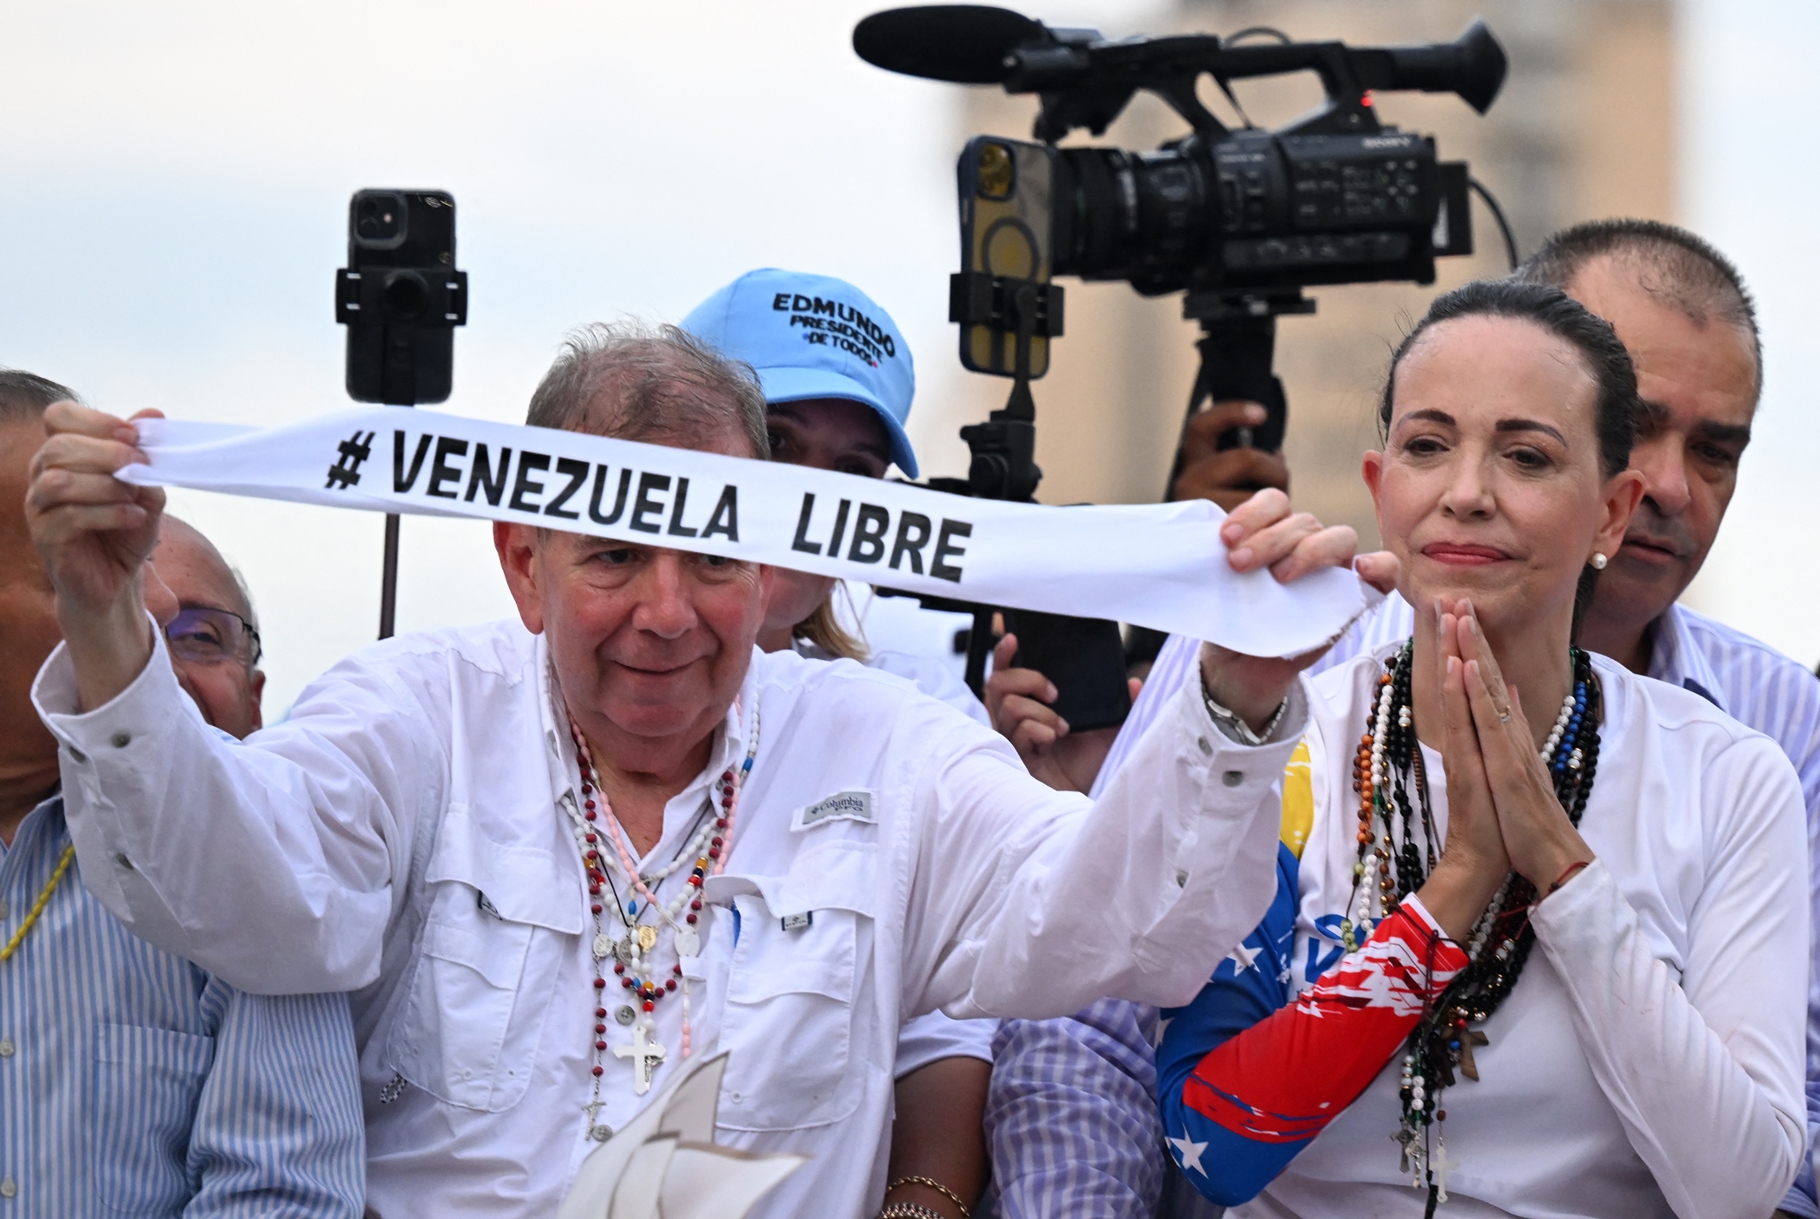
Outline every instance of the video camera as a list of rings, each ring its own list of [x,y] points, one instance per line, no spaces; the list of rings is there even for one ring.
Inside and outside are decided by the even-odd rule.
[[[933,486],[981,497],[1030,500],[1042,475],[1034,462],[1034,405],[1027,383],[1048,371],[1049,341],[1063,333],[1063,297],[1053,275],[1128,282],[1142,295],[1184,292],[1184,315],[1201,323],[1200,368],[1189,399],[1189,417],[1214,400],[1247,399],[1265,406],[1266,422],[1222,434],[1218,447],[1281,448],[1288,405],[1272,369],[1277,316],[1313,312],[1307,286],[1395,280],[1433,283],[1436,257],[1472,253],[1469,190],[1480,191],[1515,249],[1496,201],[1470,177],[1466,163],[1440,161],[1433,139],[1381,123],[1373,91],[1452,92],[1483,114],[1499,93],[1508,66],[1503,50],[1483,21],[1476,21],[1453,43],[1397,48],[1354,48],[1337,41],[1296,42],[1275,30],[1105,40],[1096,30],[1052,27],[1009,10],[974,5],[933,5],[877,12],[856,25],[852,42],[861,59],[896,73],[966,84],[993,84],[1041,99],[1032,143],[982,135],[968,143],[958,164],[963,266],[951,281],[951,320],[962,324],[960,358],[967,369],[1016,379],[1007,407],[961,432],[973,454],[968,479],[932,480]],[[1253,127],[1231,88],[1233,80],[1312,70],[1324,85],[1324,105],[1278,132]],[[1055,146],[1078,128],[1101,136],[1140,89],[1163,99],[1192,130],[1152,151]],[[1074,725],[1123,718],[1123,690],[1101,680],[1105,698],[1065,716]],[[1218,85],[1246,125],[1230,130],[1196,96],[1203,75]],[[967,679],[978,690],[984,667],[983,612],[976,615]]]
[[[959,164],[964,267],[954,286],[954,320],[963,322],[962,361],[970,370],[1015,376],[1013,280],[1046,283],[1051,275],[1126,281],[1145,296],[1185,290],[1184,311],[1214,338],[1190,409],[1215,398],[1247,398],[1264,403],[1272,418],[1248,440],[1258,448],[1280,448],[1286,413],[1270,370],[1276,315],[1314,310],[1302,287],[1388,280],[1433,282],[1435,257],[1472,253],[1468,166],[1439,160],[1433,139],[1382,124],[1374,104],[1373,90],[1453,92],[1484,114],[1506,76],[1506,55],[1482,20],[1452,43],[1400,48],[1351,48],[1340,42],[1293,42],[1274,31],[1253,31],[1282,41],[1256,46],[1205,34],[1105,40],[1095,30],[1054,28],[1005,9],[958,5],[891,9],[860,21],[852,41],[859,56],[887,70],[958,83],[993,84],[1041,98],[1033,144],[985,136],[969,142]],[[1317,72],[1327,97],[1322,108],[1278,131],[1227,128],[1198,98],[1195,85],[1205,74],[1238,106],[1232,81],[1302,70]],[[1151,152],[1054,145],[1077,128],[1101,135],[1140,89],[1157,95],[1191,126],[1190,133]],[[1059,292],[1040,292],[1029,376],[1047,371],[1047,339],[1060,333]]]

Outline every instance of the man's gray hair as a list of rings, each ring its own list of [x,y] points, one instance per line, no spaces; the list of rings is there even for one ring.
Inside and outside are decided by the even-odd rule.
[[[593,432],[623,439],[690,445],[730,433],[743,436],[757,459],[769,459],[765,398],[751,367],[727,358],[677,326],[626,322],[589,324],[569,334],[558,357],[532,396],[525,423],[532,426]]]
[[[1748,336],[1755,366],[1757,393],[1762,387],[1762,350],[1754,302],[1736,266],[1710,243],[1684,228],[1659,221],[1619,218],[1579,223],[1554,234],[1515,271],[1515,278],[1564,288],[1594,259],[1609,256],[1623,261],[1646,293],[1704,328],[1710,317],[1740,329]]]
[[[0,368],[0,426],[36,422],[50,404],[63,400],[79,400],[73,390],[52,381],[22,370]]]

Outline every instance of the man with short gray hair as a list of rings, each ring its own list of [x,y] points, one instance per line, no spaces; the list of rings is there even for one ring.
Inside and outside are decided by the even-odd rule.
[[[305,692],[286,721],[236,746],[171,711],[180,695],[143,616],[136,562],[156,527],[163,496],[112,477],[135,457],[133,425],[65,402],[52,409],[27,508],[55,588],[66,644],[46,662],[36,689],[39,712],[60,741],[77,850],[100,898],[139,932],[256,990],[352,990],[368,1122],[370,1207],[384,1219],[416,1214],[551,1215],[587,1153],[638,1114],[684,1057],[726,1051],[719,1142],[813,1157],[763,1204],[763,1214],[863,1219],[881,1205],[897,1034],[904,1018],[940,1007],[957,1016],[1066,1012],[1103,993],[1181,1003],[1264,908],[1276,829],[1275,787],[1289,744],[1240,745],[1216,726],[1192,680],[1130,783],[1094,803],[1033,781],[1001,737],[888,673],[755,650],[773,569],[716,556],[501,523],[493,533],[518,620],[393,638],[344,660]],[[677,332],[604,327],[577,335],[534,397],[533,420],[744,458],[763,458],[763,402],[750,378]],[[1286,518],[1278,497],[1254,509],[1248,552],[1287,580],[1352,559],[1352,531]],[[1255,816],[1204,812],[1208,789]],[[1307,710],[1293,695],[1279,718],[1297,733]]]

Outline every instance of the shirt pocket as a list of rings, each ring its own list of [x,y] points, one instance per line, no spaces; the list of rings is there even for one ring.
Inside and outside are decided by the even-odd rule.
[[[439,850],[426,874],[429,908],[402,1008],[387,1037],[386,1064],[408,1082],[449,1104],[486,1112],[501,1112],[520,1102],[527,1090],[565,951],[580,930],[579,879],[562,875],[550,853],[533,848],[492,846],[445,823],[442,841],[466,840],[458,850]]]
[[[175,1215],[195,1190],[186,1159],[198,1104],[215,1049],[213,1037],[142,1026],[101,1024],[96,1029],[94,1087],[90,1100],[92,1143],[88,1152],[95,1167],[97,1196],[110,1213],[130,1215]]]
[[[773,904],[752,893],[736,897],[740,929],[729,978],[721,1041],[731,1052],[721,1094],[718,1125],[733,1131],[777,1131],[829,1125],[853,1114],[861,1098],[853,1052],[857,1000],[871,955],[871,853],[853,852],[841,857],[822,857],[835,870],[816,877],[812,885],[785,883]]]

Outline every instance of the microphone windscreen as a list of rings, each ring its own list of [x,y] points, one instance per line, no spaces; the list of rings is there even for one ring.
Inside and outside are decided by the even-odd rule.
[[[1040,36],[1042,25],[1011,10],[979,5],[933,5],[886,10],[861,19],[853,33],[853,48],[863,60],[887,70],[930,79],[969,84],[1000,84],[1008,75],[1004,60],[1010,51]]]

